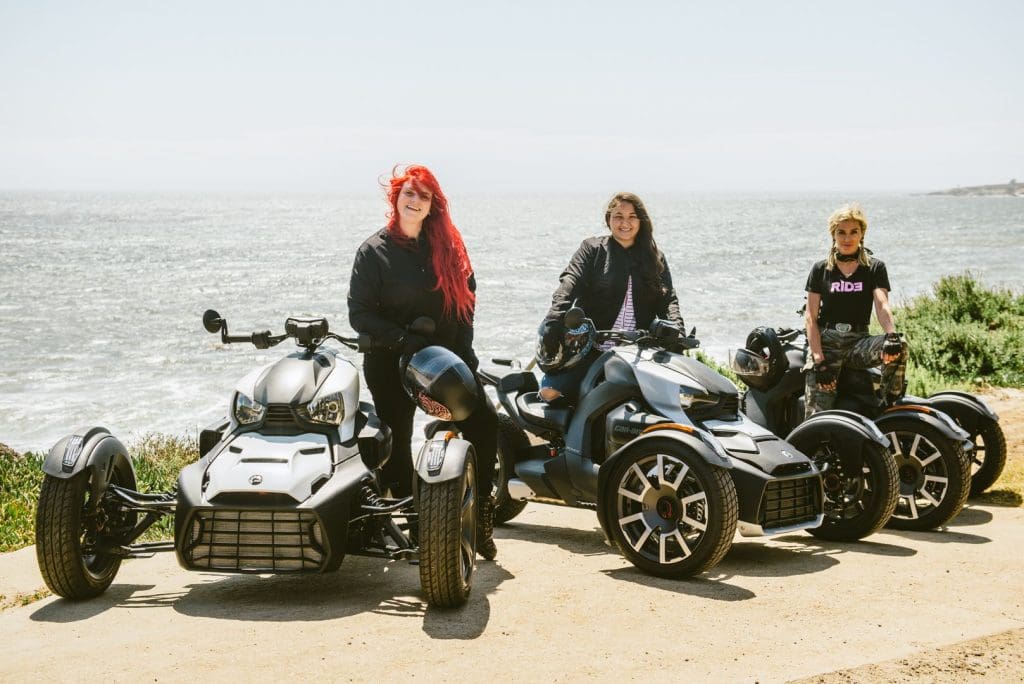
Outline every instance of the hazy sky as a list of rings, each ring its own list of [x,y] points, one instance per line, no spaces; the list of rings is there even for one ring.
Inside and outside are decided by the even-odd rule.
[[[918,190],[1024,179],[1024,2],[655,2],[372,2],[60,2],[0,0],[0,189],[376,192],[376,180],[396,163],[418,161],[432,166],[446,187],[475,192],[602,191],[623,187],[648,191],[781,191]]]

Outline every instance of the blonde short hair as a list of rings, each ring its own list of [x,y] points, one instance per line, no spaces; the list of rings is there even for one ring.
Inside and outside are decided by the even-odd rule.
[[[869,265],[867,250],[863,247],[868,225],[867,220],[861,207],[854,201],[841,206],[832,213],[828,219],[829,231],[833,241],[829,251],[826,269],[831,270],[835,268],[837,260],[837,250],[835,246],[835,233],[839,225],[845,221],[852,220],[857,222],[861,227],[862,237],[858,259],[859,263],[865,266]]]

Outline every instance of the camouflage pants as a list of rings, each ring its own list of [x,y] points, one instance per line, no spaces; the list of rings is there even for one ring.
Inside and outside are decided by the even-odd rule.
[[[824,328],[821,332],[821,342],[826,364],[838,376],[843,367],[863,369],[882,366],[881,385],[882,398],[886,400],[902,396],[907,358],[907,341],[901,337],[902,348],[898,359],[888,364],[883,364],[881,354],[885,335],[870,336],[865,333],[845,332]],[[808,352],[807,362],[804,367],[805,381],[805,418],[817,412],[833,408],[836,400],[836,392],[818,388],[812,355]]]

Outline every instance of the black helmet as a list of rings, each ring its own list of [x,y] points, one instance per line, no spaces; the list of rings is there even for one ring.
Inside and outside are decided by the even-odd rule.
[[[561,335],[553,336],[545,324],[541,324],[536,354],[538,366],[546,373],[556,373],[570,369],[580,363],[590,352],[594,347],[596,329],[592,321],[588,318],[583,318],[575,327],[564,327]],[[566,322],[576,322],[574,319]]]
[[[438,346],[428,346],[418,351],[407,360],[403,359],[402,382],[406,391],[415,403],[429,415],[444,420],[460,421],[466,419],[476,409],[478,402],[477,384],[473,373],[465,362],[453,352],[446,348]]]
[[[774,329],[769,327],[757,327],[749,334],[746,343],[746,348],[735,352],[732,364],[733,369],[747,385],[755,389],[765,391],[776,385],[785,373],[788,365],[781,343]]]

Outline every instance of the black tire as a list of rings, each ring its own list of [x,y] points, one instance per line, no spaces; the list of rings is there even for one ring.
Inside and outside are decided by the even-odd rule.
[[[495,525],[501,525],[511,520],[520,514],[525,508],[528,503],[524,500],[514,500],[510,498],[507,485],[510,477],[514,475],[515,453],[529,448],[529,440],[525,432],[508,415],[498,414],[498,431],[497,461],[495,471],[495,480],[492,492],[496,498]]]
[[[434,484],[423,482],[419,483],[419,550],[420,554],[419,573],[422,588],[429,605],[445,608],[457,607],[465,604],[470,593],[476,555],[476,524],[478,504],[475,482],[475,461],[467,457],[463,473],[456,479]]]
[[[881,428],[890,440],[900,482],[900,491],[896,509],[886,526],[902,530],[929,530],[943,526],[959,513],[965,503],[970,487],[970,463],[960,447],[927,423],[909,418],[897,418],[885,422]]]
[[[807,531],[817,538],[835,541],[856,541],[875,533],[889,521],[896,507],[899,493],[899,481],[895,459],[888,449],[874,442],[865,440],[860,453],[863,461],[860,473],[844,473],[837,453],[829,442],[821,442],[810,451],[796,445],[811,458],[822,472],[825,500],[823,525]]]
[[[78,600],[93,598],[101,594],[110,586],[120,567],[121,558],[115,555],[95,552],[91,549],[105,529],[112,527],[124,528],[134,524],[135,514],[118,512],[117,508],[100,503],[100,514],[85,516],[85,512],[92,507],[90,486],[92,471],[87,469],[66,480],[45,474],[41,487],[36,516],[36,551],[39,568],[44,581],[53,593],[67,599]],[[132,478],[116,468],[112,473],[112,482],[124,486],[134,486]]]
[[[738,501],[735,487],[727,471],[710,465],[698,454],[675,441],[664,439],[643,442],[627,449],[614,464],[600,502],[613,540],[627,559],[644,572],[665,578],[683,578],[703,572],[719,563],[731,546],[736,529],[738,516]]]
[[[980,420],[976,429],[970,434],[970,438],[974,445],[974,449],[971,466],[972,473],[971,477],[970,496],[977,496],[981,494],[993,485],[999,478],[1005,466],[1007,455],[1006,440],[998,421],[986,416]]]

